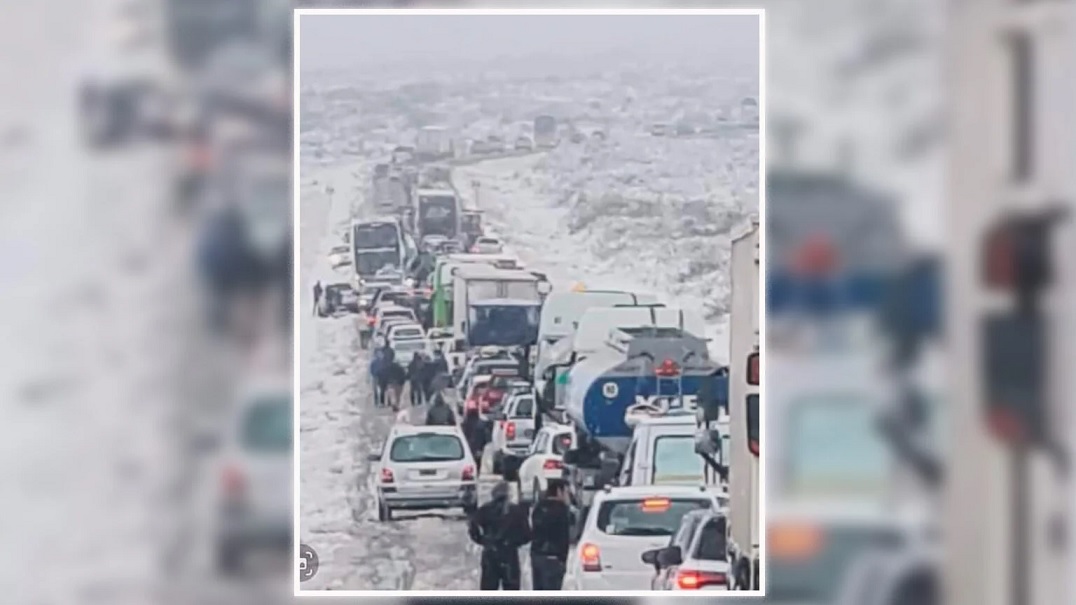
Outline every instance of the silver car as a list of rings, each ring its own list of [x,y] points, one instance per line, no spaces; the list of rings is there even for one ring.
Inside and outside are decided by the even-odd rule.
[[[216,561],[218,570],[224,573],[234,573],[242,569],[247,552],[268,546],[286,553],[290,547],[292,524],[292,499],[290,490],[283,488],[292,482],[293,405],[290,379],[275,379],[254,385],[244,391],[221,445],[217,507]]]
[[[370,456],[370,461],[376,464],[375,481],[378,504],[378,517],[380,521],[390,521],[394,510],[423,510],[460,507],[469,514],[476,508],[476,465],[462,432],[457,426],[421,426],[398,424],[392,427],[381,452]]]

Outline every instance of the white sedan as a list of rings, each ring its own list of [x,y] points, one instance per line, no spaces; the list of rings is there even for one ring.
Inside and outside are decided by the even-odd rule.
[[[571,449],[574,437],[572,428],[564,425],[547,425],[538,431],[524,460],[520,466],[518,481],[520,499],[527,502],[537,502],[542,496],[550,479],[563,477],[563,466],[562,457],[564,452]]]
[[[702,486],[651,485],[608,488],[595,495],[582,530],[569,555],[563,587],[570,590],[650,590],[654,567],[642,561],[643,552],[665,547],[680,525],[684,515],[694,510],[722,510],[717,497]]]
[[[497,238],[489,236],[479,236],[474,243],[471,252],[475,254],[499,254],[503,252],[503,243]]]
[[[332,248],[329,254],[329,260],[330,264],[334,269],[343,266],[350,265],[352,261],[351,262],[350,248],[346,245],[340,245]]]

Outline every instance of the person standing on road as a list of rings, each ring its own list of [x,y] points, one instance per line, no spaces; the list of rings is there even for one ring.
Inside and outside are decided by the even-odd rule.
[[[319,279],[315,284],[313,288],[314,306],[313,314],[317,316],[319,303],[323,292],[322,286]]]
[[[486,436],[485,424],[478,412],[477,408],[468,408],[465,412],[461,427],[476,463],[476,477],[481,473],[483,453],[487,441]]]
[[[408,378],[410,385],[410,400],[412,406],[418,406],[423,404],[426,398],[425,393],[424,382],[425,368],[427,364],[423,351],[419,351],[414,354],[409,363],[407,368]]]
[[[530,543],[533,590],[561,590],[565,572],[570,540],[569,537],[572,524],[572,516],[568,501],[567,483],[563,480],[552,478],[548,480],[545,497],[535,504],[531,517],[534,540]]]
[[[438,348],[434,353],[432,360],[427,365],[426,371],[427,377],[425,384],[427,399],[431,398],[435,392],[447,385],[449,377],[448,364],[443,351]]]
[[[406,370],[398,363],[394,360],[388,362],[385,371],[385,379],[387,391],[388,402],[392,407],[394,411],[399,411],[401,402],[402,391],[407,381],[407,377]]]
[[[506,482],[500,481],[493,488],[491,501],[479,507],[469,520],[468,533],[471,540],[482,547],[480,590],[521,590],[521,573],[518,549],[532,540],[532,535],[525,511],[521,506],[511,503],[509,499],[510,488]]]
[[[427,413],[426,420],[426,425],[433,425],[454,426],[456,422],[455,414],[446,402],[441,394],[437,392],[431,400],[431,404]]]

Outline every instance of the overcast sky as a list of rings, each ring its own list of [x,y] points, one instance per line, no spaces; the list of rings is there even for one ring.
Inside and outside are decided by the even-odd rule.
[[[587,55],[607,54],[611,51],[631,50],[648,57],[712,56],[717,64],[734,55],[740,64],[746,60],[757,66],[759,47],[758,18],[754,16],[479,16],[457,15],[439,16],[307,15],[300,19],[300,68],[305,71],[416,61],[484,60],[501,56],[546,54],[569,55],[584,61]]]

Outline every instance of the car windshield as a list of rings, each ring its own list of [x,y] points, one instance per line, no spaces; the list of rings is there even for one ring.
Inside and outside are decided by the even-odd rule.
[[[653,459],[653,483],[696,483],[704,480],[704,461],[695,451],[695,441],[693,435],[676,435],[674,436],[660,436],[655,441]]]
[[[889,451],[875,427],[873,406],[867,401],[855,396],[835,394],[828,396],[817,396],[798,401],[792,408],[788,417],[786,442],[787,446],[782,463],[787,473],[785,487],[791,492],[801,494],[830,494],[872,496],[882,495],[890,477],[889,472],[892,465]]]
[[[677,530],[684,515],[693,510],[712,508],[709,499],[698,499],[638,498],[640,499],[608,501],[602,503],[598,511],[597,524],[599,530],[609,535],[628,536],[670,536]]]
[[[241,434],[242,447],[248,451],[261,452],[290,452],[292,448],[292,425],[293,418],[290,394],[257,399],[249,408],[242,421]]]
[[[355,270],[361,275],[374,275],[378,271],[386,266],[391,267],[395,267],[399,261],[399,254],[395,251],[361,251],[357,256],[357,260],[358,264]]]
[[[708,521],[701,530],[694,555],[695,559],[714,561],[726,561],[726,521],[722,518],[716,518]]]
[[[515,418],[531,418],[533,414],[533,407],[534,401],[532,397],[527,396],[518,398],[512,417]]]
[[[394,440],[390,452],[390,460],[394,462],[420,462],[462,460],[464,456],[463,446],[458,436],[433,433],[424,433],[420,434],[403,436]]]

